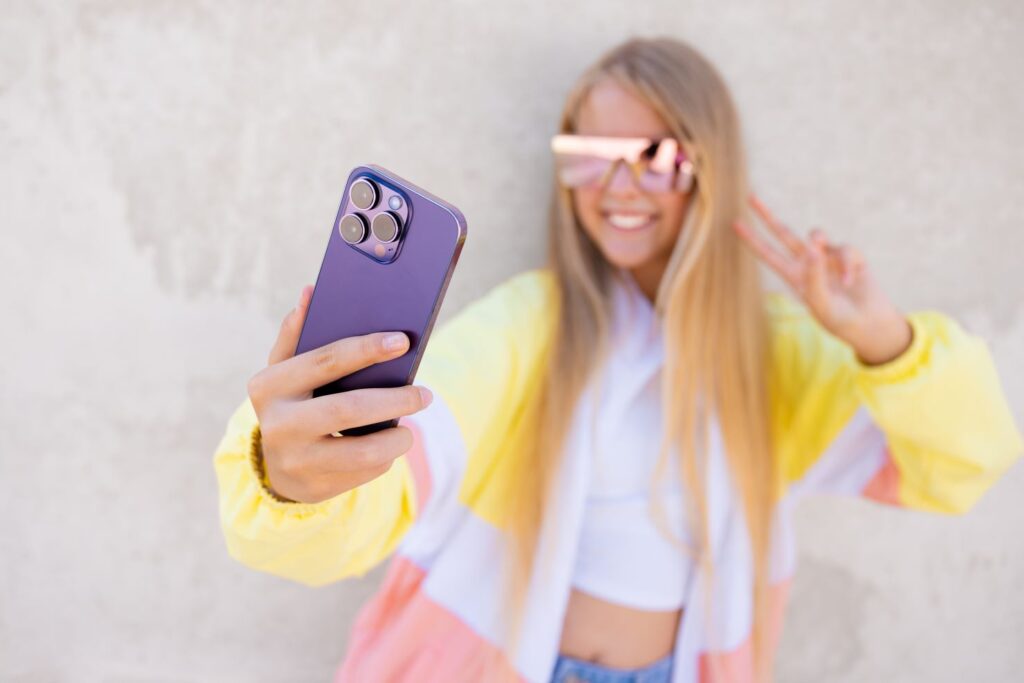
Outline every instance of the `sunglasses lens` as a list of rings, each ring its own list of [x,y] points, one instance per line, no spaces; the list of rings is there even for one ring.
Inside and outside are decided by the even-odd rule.
[[[639,185],[644,189],[651,192],[663,192],[673,190],[674,173],[670,172],[666,173],[656,171],[649,168],[641,174]]]
[[[557,154],[556,159],[556,166],[560,181],[567,187],[585,187],[598,185],[612,162],[607,159],[587,155],[567,154]]]

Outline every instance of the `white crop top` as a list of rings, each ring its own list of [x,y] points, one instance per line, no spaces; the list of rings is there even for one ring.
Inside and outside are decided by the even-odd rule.
[[[660,385],[663,356],[663,332],[656,312],[627,271],[621,271],[626,285],[616,283],[612,351],[592,386],[601,386],[592,417],[577,420],[573,429],[593,429],[591,473],[573,579],[575,587],[604,599],[639,609],[666,610],[682,607],[691,569],[692,555],[680,546],[691,542],[684,519],[684,496],[680,483],[676,449],[669,451],[668,466],[660,478],[660,498],[666,525],[676,542],[670,542],[655,523],[648,508],[662,430]]]

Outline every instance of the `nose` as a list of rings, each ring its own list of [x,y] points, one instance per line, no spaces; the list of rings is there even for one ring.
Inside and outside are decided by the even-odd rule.
[[[638,190],[631,170],[625,162],[621,159],[616,162],[610,178],[605,189],[621,192]]]

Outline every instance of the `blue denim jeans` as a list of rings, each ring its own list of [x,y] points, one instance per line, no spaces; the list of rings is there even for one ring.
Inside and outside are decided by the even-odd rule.
[[[671,654],[657,661],[643,667],[634,669],[624,669],[612,668],[559,654],[552,674],[551,683],[670,683],[673,658]]]

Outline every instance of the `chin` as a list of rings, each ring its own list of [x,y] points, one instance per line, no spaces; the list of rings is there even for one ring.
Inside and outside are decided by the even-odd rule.
[[[585,231],[596,246],[605,260],[613,267],[630,270],[638,268],[658,260],[659,248],[658,240],[654,239],[658,234],[660,226],[656,225],[644,229],[642,234],[634,234],[624,231],[618,231],[610,227],[600,216],[596,216],[584,224]]]
[[[599,250],[607,262],[614,267],[630,270],[643,266],[645,264],[654,260],[654,253],[648,250],[641,252],[627,252],[600,244]]]

